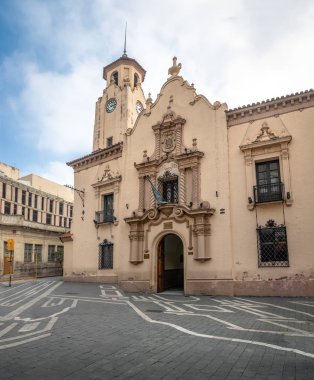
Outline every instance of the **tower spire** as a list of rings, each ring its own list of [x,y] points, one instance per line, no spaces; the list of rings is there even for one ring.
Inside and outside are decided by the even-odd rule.
[[[127,21],[125,27],[125,32],[124,45],[124,49],[122,57],[127,57],[126,47],[126,43],[127,29]]]

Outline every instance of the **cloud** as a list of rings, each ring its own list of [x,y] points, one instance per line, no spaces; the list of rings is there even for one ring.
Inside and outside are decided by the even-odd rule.
[[[57,161],[53,161],[51,162],[28,166],[24,172],[20,175],[23,176],[33,173],[40,176],[62,185],[68,184],[73,186],[74,180],[73,169],[68,166],[63,162]]]
[[[3,89],[3,102],[12,112],[14,134],[20,136],[20,151],[25,144],[33,147],[34,153],[49,163],[71,160],[91,151],[95,103],[105,86],[102,76],[102,67],[121,56],[123,50],[124,26],[128,21],[127,50],[129,56],[135,59],[148,71],[143,86],[145,93],[151,92],[154,99],[165,81],[174,54],[182,64],[181,75],[187,80],[194,83],[198,93],[205,95],[211,101],[227,102],[230,108],[313,87],[311,63],[314,59],[312,45],[314,34],[314,3],[309,0],[294,1],[290,0],[264,1],[249,0],[222,1],[198,0],[191,1],[173,0],[164,1],[156,0],[147,1],[75,0],[59,0],[49,1],[29,0],[25,2],[15,2],[16,23],[21,41],[17,45],[20,50],[11,52],[1,63],[1,75],[6,86],[13,84],[13,88]],[[50,172],[58,172],[57,166],[51,166]]]
[[[70,72],[66,74],[51,72],[40,72],[37,66],[33,65],[26,66],[24,74],[26,79],[25,87],[18,98],[19,107],[22,112],[24,120],[23,127],[29,136],[31,135],[34,139],[34,143],[39,151],[46,151],[50,154],[54,154],[63,156],[67,154],[72,154],[83,151],[87,149],[91,149],[94,112],[95,96],[101,93],[101,81],[99,77],[101,64],[98,60],[89,60],[78,65]]]

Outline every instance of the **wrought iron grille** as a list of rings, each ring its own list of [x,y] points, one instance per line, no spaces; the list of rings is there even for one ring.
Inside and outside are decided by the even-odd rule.
[[[103,239],[105,240],[100,244],[99,245],[99,269],[113,269],[113,243],[109,242],[107,239]]]
[[[159,177],[158,179],[158,183],[159,191],[162,195],[163,199],[166,203],[178,203],[179,199],[178,186],[178,176],[174,174],[173,175],[170,171],[166,171],[163,176]]]
[[[275,182],[277,183],[272,183],[261,185],[254,186],[254,199],[255,203],[260,203],[276,201],[280,201],[284,199],[283,197],[284,191],[284,184],[280,182]]]
[[[270,220],[265,227],[261,227],[257,228],[258,247],[259,263],[259,267],[263,267],[276,266],[284,267],[289,266],[287,241],[286,228],[285,226],[276,226],[275,221]]]

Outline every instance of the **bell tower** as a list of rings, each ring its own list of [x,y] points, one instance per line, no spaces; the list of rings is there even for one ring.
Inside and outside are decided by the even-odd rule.
[[[132,129],[138,116],[144,108],[146,100],[141,85],[144,80],[146,72],[140,64],[135,59],[129,58],[126,52],[126,47],[124,47],[123,56],[103,68],[103,77],[106,82],[106,86],[103,92],[103,96],[99,98],[96,104],[93,144],[93,151],[109,147],[123,140],[123,135],[128,129]]]

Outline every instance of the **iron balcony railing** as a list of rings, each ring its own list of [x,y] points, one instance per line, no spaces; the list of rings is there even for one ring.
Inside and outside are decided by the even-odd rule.
[[[253,187],[254,195],[254,202],[257,203],[261,203],[277,201],[282,201],[284,198],[284,184],[280,182],[276,182],[278,183],[272,183],[264,185],[257,185]]]
[[[114,215],[114,210],[108,210],[106,211],[97,211],[95,214],[95,221],[94,219],[95,224],[109,223],[113,223],[116,219]]]

